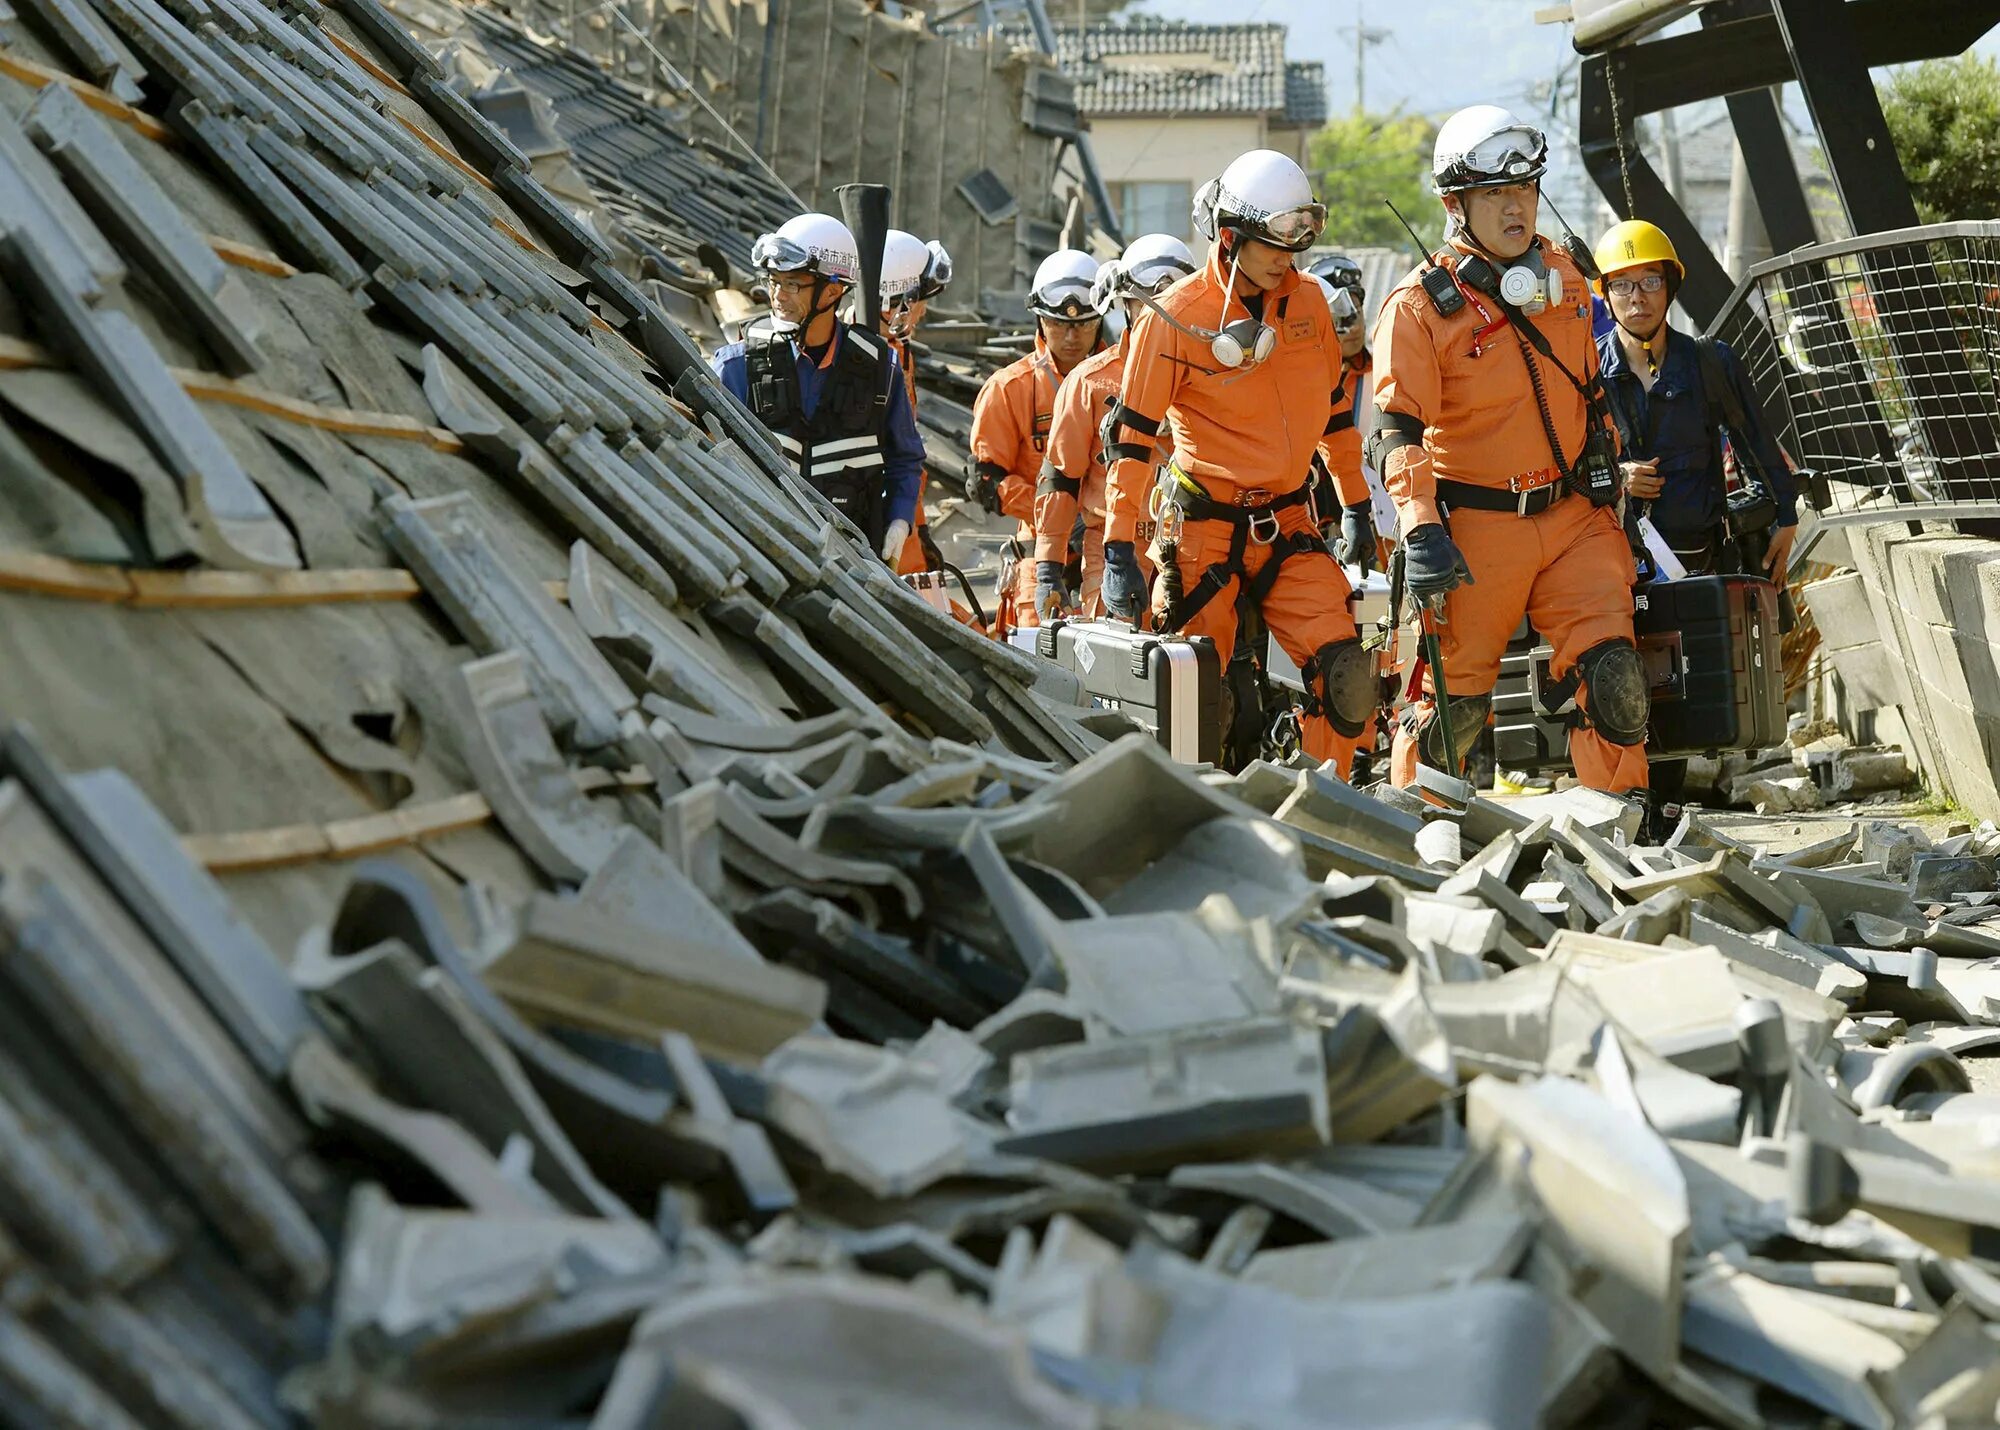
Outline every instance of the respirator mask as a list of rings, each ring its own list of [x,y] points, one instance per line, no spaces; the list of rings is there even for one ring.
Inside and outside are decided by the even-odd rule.
[[[1550,268],[1538,240],[1525,254],[1503,269],[1481,254],[1467,254],[1457,264],[1459,278],[1469,287],[1505,302],[1531,317],[1561,303],[1564,291],[1560,272]]]

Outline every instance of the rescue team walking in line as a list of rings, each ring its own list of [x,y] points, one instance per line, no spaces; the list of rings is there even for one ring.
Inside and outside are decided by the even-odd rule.
[[[1105,425],[1122,385],[1131,330],[1145,310],[1143,300],[1157,297],[1173,283],[1195,271],[1194,258],[1184,242],[1167,234],[1147,234],[1133,241],[1120,256],[1100,269],[1092,304],[1103,314],[1121,305],[1127,329],[1114,344],[1080,362],[1058,391],[1035,501],[1036,610],[1041,620],[1074,608],[1087,617],[1100,616],[1107,473]],[[1068,553],[1075,524],[1082,522],[1080,586],[1073,600],[1064,588]],[[1151,564],[1142,557],[1142,574],[1150,580]]]
[[[897,561],[914,526],[924,449],[916,428],[910,394],[888,342],[841,321],[836,309],[860,278],[860,252],[851,231],[838,218],[806,212],[756,240],[751,256],[769,285],[772,316],[739,342],[719,348],[710,361],[719,379],[770,430],[803,479],[849,518],[885,561]]]
[[[1149,604],[1136,547],[1143,519],[1156,519],[1151,610],[1155,630],[1210,636],[1226,668],[1238,633],[1238,596],[1245,596],[1303,675],[1301,748],[1345,774],[1374,705],[1376,684],[1349,605],[1350,585],[1324,543],[1312,504],[1311,459],[1331,420],[1343,368],[1326,292],[1294,266],[1325,229],[1325,213],[1298,164],[1274,151],[1258,149],[1236,160],[1195,198],[1195,226],[1215,243],[1205,267],[1152,299],[1130,334],[1120,398],[1110,417],[1103,605],[1112,614],[1135,620]],[[1367,496],[1357,472],[1340,496],[1343,507]],[[1155,477],[1155,456],[1164,432],[1174,454]]]
[[[1058,388],[1079,364],[1103,347],[1101,315],[1092,298],[1100,264],[1085,252],[1066,248],[1053,254],[1037,267],[1027,302],[1037,328],[1032,350],[991,377],[980,391],[973,408],[971,442],[974,463],[966,495],[990,512],[1015,519],[1016,530],[1003,555],[1000,631],[1040,624],[1036,608],[1036,494],[1045,458]]]
[[[1655,576],[1741,570],[1783,582],[1797,526],[1795,486],[1736,358],[1726,347],[1671,332],[1665,320],[1685,271],[1664,232],[1633,220],[1607,232],[1594,257],[1570,233],[1560,246],[1538,234],[1547,146],[1542,132],[1501,107],[1481,104],[1453,114],[1437,135],[1431,176],[1446,219],[1445,241],[1386,297],[1370,342],[1360,266],[1340,254],[1297,268],[1325,230],[1326,214],[1297,163],[1269,149],[1243,154],[1195,196],[1193,223],[1213,245],[1203,264],[1173,235],[1145,234],[1108,264],[1067,248],[1041,262],[1028,293],[1034,348],[987,380],[973,407],[968,500],[1013,520],[996,636],[1061,615],[1111,615],[1160,633],[1210,637],[1225,668],[1242,627],[1265,628],[1301,670],[1302,750],[1348,774],[1357,745],[1373,746],[1376,663],[1357,637],[1346,567],[1390,566],[1435,636],[1436,669],[1420,658],[1391,742],[1391,780],[1408,787],[1423,764],[1456,778],[1489,721],[1503,653],[1525,619],[1552,650],[1540,706],[1568,718],[1568,756],[1583,784],[1619,794],[1647,791],[1650,691],[1634,630],[1635,551],[1652,550]],[[853,235],[828,215],[804,213],[757,242],[753,257],[771,286],[772,320],[713,359],[721,378],[770,427],[805,479],[857,523],[884,559],[908,574],[940,565],[922,523],[911,336],[952,270],[943,247],[892,229],[883,248],[880,339],[842,323],[836,309],[861,274]],[[1615,325],[1593,337],[1593,283]],[[1123,336],[1105,345],[1111,316],[1125,318]]]
[[[1433,670],[1398,722],[1391,762],[1393,783],[1408,787],[1420,762],[1442,769],[1448,748],[1462,760],[1486,724],[1505,649],[1525,615],[1552,649],[1553,708],[1570,708],[1569,755],[1582,784],[1612,792],[1644,792],[1648,779],[1645,743],[1651,700],[1632,625],[1635,564],[1617,512],[1616,436],[1601,383],[1586,278],[1569,253],[1536,234],[1547,143],[1540,131],[1499,107],[1478,105],[1450,117],[1436,140],[1432,180],[1448,218],[1447,243],[1389,295],[1375,330],[1376,461],[1396,506],[1406,588],[1439,630],[1443,670]],[[1436,682],[1444,681],[1452,728],[1447,732],[1437,718]]]

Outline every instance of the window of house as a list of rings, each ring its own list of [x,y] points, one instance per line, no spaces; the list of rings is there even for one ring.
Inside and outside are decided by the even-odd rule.
[[[1166,233],[1186,240],[1190,235],[1193,185],[1188,181],[1136,181],[1111,184],[1112,198],[1119,211],[1121,228],[1128,240],[1147,233]]]

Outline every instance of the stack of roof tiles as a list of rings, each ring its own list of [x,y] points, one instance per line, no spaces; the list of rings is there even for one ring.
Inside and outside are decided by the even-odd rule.
[[[1057,67],[1076,82],[1076,105],[1085,116],[1214,115],[1264,114],[1289,124],[1314,127],[1325,122],[1327,110],[1323,64],[1285,60],[1287,27],[1281,24],[1194,24],[1141,17],[1129,21],[1057,26]],[[1021,31],[1019,42],[1032,45],[1032,36]]]
[[[788,474],[679,331],[375,0],[16,0],[0,5],[0,956],[0,1425],[110,1427],[1026,1427],[1583,1425],[1633,1412],[1742,1428],[1819,1412],[1871,1427],[1992,1422],[1996,1117],[1957,1057],[2000,1040],[1993,830],[1937,844],[1886,826],[1765,858],[1697,815],[1663,848],[1636,843],[1637,808],[1587,791],[1445,819],[1309,769],[1188,770],[1113,713],[1084,714],[1066,677],[948,623],[893,581]]]

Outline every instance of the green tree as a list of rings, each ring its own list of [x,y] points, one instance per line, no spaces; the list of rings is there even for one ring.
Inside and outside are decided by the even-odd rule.
[[[1337,246],[1409,248],[1409,236],[1381,201],[1386,197],[1416,224],[1420,233],[1437,229],[1429,181],[1431,154],[1437,130],[1434,122],[1422,116],[1401,113],[1400,109],[1385,115],[1354,113],[1336,117],[1311,138],[1308,157],[1315,185],[1328,209],[1326,243]]]
[[[1955,58],[1928,61],[1899,70],[1878,87],[1883,109],[1923,221],[1938,222],[2000,218],[2000,67],[1991,59],[1970,53]]]

